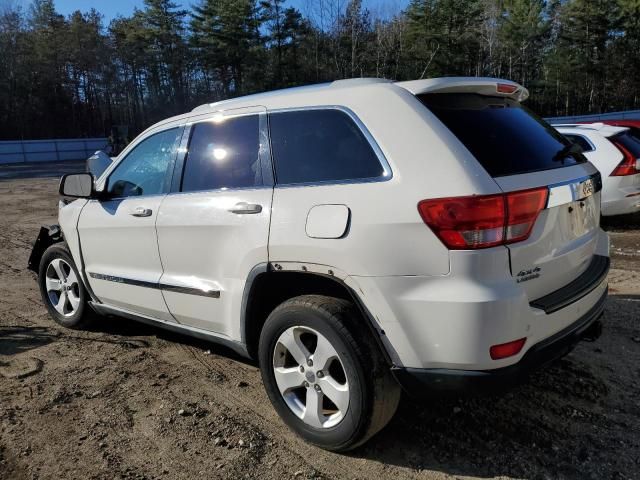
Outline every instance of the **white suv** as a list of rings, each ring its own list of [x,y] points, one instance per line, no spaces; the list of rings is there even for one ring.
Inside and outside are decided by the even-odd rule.
[[[625,127],[612,126],[600,123],[590,124],[570,124],[554,125],[556,129],[571,141],[579,146],[583,154],[601,173],[603,182],[601,211],[603,216],[608,216],[640,212],[640,137],[630,129]]]
[[[42,297],[55,322],[74,329],[85,325],[95,312],[126,317],[216,341],[259,361],[266,390],[276,410],[293,430],[312,443],[331,450],[347,450],[363,443],[390,420],[399,401],[400,387],[416,395],[442,390],[465,390],[509,384],[529,371],[568,352],[584,336],[596,337],[607,291],[608,237],[599,227],[601,182],[597,170],[556,131],[520,104],[529,92],[515,82],[478,78],[448,78],[400,82],[360,79],[251,96],[200,106],[190,113],[165,120],[144,131],[95,181],[91,174],[68,175],[61,180],[60,194],[79,199],[59,207],[59,227],[43,228],[30,259],[31,268],[38,271]]]

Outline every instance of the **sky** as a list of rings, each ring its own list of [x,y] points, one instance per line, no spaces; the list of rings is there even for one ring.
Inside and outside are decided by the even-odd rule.
[[[109,21],[119,15],[127,16],[131,14],[135,7],[141,8],[143,5],[143,0],[99,0],[95,1],[85,0],[55,0],[56,10],[65,15],[67,15],[75,10],[88,11],[93,7],[105,16],[105,23],[109,23]],[[363,0],[364,6],[369,9],[374,13],[377,13],[384,17],[388,16],[390,11],[393,12],[405,7],[410,0]],[[287,4],[295,7],[299,9],[304,13],[312,3],[319,0],[288,0]],[[184,5],[186,9],[191,5],[198,2],[198,0],[175,0],[175,2]],[[28,0],[18,0],[16,3],[20,4],[26,10],[31,2]]]

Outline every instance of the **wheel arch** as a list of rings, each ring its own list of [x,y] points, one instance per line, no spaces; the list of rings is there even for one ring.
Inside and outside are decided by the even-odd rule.
[[[64,242],[64,236],[59,225],[55,225],[45,226],[41,226],[40,230],[32,249],[28,262],[27,268],[37,274],[39,271],[40,262],[45,251],[53,244]]]
[[[248,278],[243,295],[241,321],[242,340],[252,358],[257,359],[259,337],[263,326],[270,313],[280,304],[288,299],[302,295],[316,294],[331,296],[348,300],[354,303],[361,315],[361,319],[366,325],[379,348],[386,364],[391,367],[393,363],[388,346],[384,340],[384,331],[379,328],[372,315],[361,300],[355,291],[329,269],[327,274],[306,270],[284,270],[281,265],[261,264],[254,268]]]

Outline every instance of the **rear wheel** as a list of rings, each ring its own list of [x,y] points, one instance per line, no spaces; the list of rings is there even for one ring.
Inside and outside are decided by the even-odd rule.
[[[286,423],[299,435],[309,442],[329,450],[344,451],[361,445],[386,425],[395,412],[400,396],[400,391],[369,332],[363,327],[359,313],[350,302],[332,297],[305,295],[288,300],[275,309],[268,318],[261,333],[259,352],[261,371],[266,390],[275,408]]]
[[[86,328],[94,319],[96,315],[87,303],[88,296],[85,289],[72,257],[65,243],[58,243],[51,246],[44,252],[40,263],[38,280],[42,298],[50,315],[57,323],[68,328],[77,329]]]

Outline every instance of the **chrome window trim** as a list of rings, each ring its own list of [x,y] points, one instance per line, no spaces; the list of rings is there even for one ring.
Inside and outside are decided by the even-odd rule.
[[[317,105],[315,106],[291,107],[272,109],[267,110],[267,114],[304,111],[336,110],[346,114],[355,124],[361,132],[370,146],[373,150],[383,170],[382,175],[375,177],[307,182],[287,183],[278,183],[275,177],[275,161],[273,158],[273,151],[271,151],[271,156],[274,173],[274,178],[275,188],[286,188],[312,186],[353,184],[362,183],[370,183],[390,181],[393,177],[393,171],[384,153],[373,136],[359,117],[350,108],[340,105]],[[269,137],[271,141],[271,131],[269,127]]]
[[[172,191],[166,195],[174,197],[179,196],[193,195],[212,194],[221,194],[240,191],[269,190],[273,189],[272,185],[266,185],[261,186],[247,187],[225,188],[213,189],[206,190],[178,191]]]
[[[123,201],[129,199],[149,199],[157,197],[165,197],[168,193],[156,193],[158,194],[140,195],[136,196],[132,195],[133,196],[117,197],[111,197],[95,199],[89,199],[89,203],[90,202],[106,203],[114,201]]]
[[[215,298],[220,298],[220,290],[206,290],[190,287],[181,286],[166,284],[158,282],[153,282],[103,274],[93,272],[89,272],[89,276],[94,279],[135,286],[154,289],[171,292]]]

